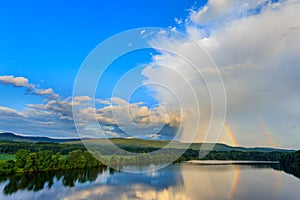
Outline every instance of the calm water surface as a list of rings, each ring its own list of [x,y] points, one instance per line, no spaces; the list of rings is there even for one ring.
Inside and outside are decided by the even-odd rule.
[[[52,172],[18,175],[7,177],[1,177],[0,189],[1,189],[0,199],[6,200],[10,199],[14,200],[23,199],[43,199],[47,200],[58,199],[63,199],[67,200],[76,199],[135,199],[161,199],[165,200],[170,199],[178,200],[187,199],[195,199],[195,200],[208,199],[299,199],[300,195],[300,179],[282,171],[276,170],[269,166],[239,165],[204,165],[182,164],[175,164],[155,172],[144,174],[137,174],[118,172],[112,170],[106,169],[72,170],[61,172]]]

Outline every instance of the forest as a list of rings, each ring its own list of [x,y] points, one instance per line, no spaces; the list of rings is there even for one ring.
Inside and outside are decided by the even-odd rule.
[[[87,151],[84,145],[76,144],[41,143],[16,142],[0,142],[0,152],[3,159],[0,159],[0,174],[9,174],[42,171],[48,171],[70,169],[80,169],[94,167],[102,167],[106,165],[112,166],[116,168],[120,168],[125,165],[139,165],[146,166],[150,164],[158,164],[174,162],[180,162],[192,160],[236,160],[259,161],[279,161],[283,169],[299,177],[300,167],[300,151],[294,152],[281,152],[277,151],[271,152],[237,151],[238,150],[226,151],[211,151],[207,152],[203,151],[199,154],[199,150],[191,149],[184,151],[181,149],[164,149],[158,152],[159,148],[151,147],[128,146],[124,145],[120,146],[120,150],[110,149],[106,146],[97,146],[92,153]]]

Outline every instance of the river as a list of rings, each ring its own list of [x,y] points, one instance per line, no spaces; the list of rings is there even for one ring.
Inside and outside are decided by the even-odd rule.
[[[135,199],[159,199],[166,200],[171,199],[176,200],[193,199],[191,200],[212,199],[241,199],[245,200],[249,199],[299,199],[300,195],[300,179],[292,175],[276,169],[273,165],[219,165],[200,165],[185,163],[180,164],[174,164],[160,170],[148,173],[128,173],[115,171],[107,168],[93,168],[86,170],[72,170],[52,172],[46,172],[27,174],[22,174],[5,177],[1,177],[0,188],[2,192],[0,195],[0,200],[27,200],[40,199],[44,200],[63,199],[67,200],[92,199],[116,199],[120,200]]]

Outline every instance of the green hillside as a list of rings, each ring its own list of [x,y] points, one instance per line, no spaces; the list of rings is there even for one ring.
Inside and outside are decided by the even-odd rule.
[[[177,149],[187,148],[188,147],[193,150],[200,150],[200,148],[203,150],[228,151],[234,151],[232,150],[241,151],[249,152],[247,151],[264,152],[272,152],[276,151],[283,152],[294,152],[294,150],[280,149],[276,148],[262,147],[235,147],[220,143],[215,144],[209,143],[194,143],[189,146],[188,144],[175,141],[153,140],[147,140],[128,138],[111,138],[110,140],[104,139],[83,139],[85,144],[92,145],[98,145],[103,146],[107,145],[111,142],[121,147],[132,147],[145,148],[143,147],[152,148],[161,148],[163,147]],[[45,143],[52,143],[73,144],[77,144],[81,145],[82,141],[77,138],[71,139],[67,139],[63,138],[61,139],[45,137],[31,136],[26,136],[18,135],[11,133],[0,133],[0,141],[16,142]]]
[[[58,139],[46,137],[40,136],[28,136],[18,135],[11,133],[0,133],[0,141],[20,142],[30,142],[35,143],[40,142],[57,143],[74,141],[80,141],[80,139]]]
[[[167,144],[169,149],[170,148],[179,149],[186,148],[188,144],[182,143],[175,141],[153,140],[131,139],[133,138],[127,139],[129,138],[111,138],[110,140],[104,139],[88,139],[84,140],[84,143],[90,145],[107,145],[111,142],[116,145],[121,146],[126,146],[144,148],[142,147],[160,148],[165,147]],[[280,149],[276,148],[262,147],[235,147],[220,143],[213,144],[211,143],[192,143],[189,148],[193,150],[200,150],[200,148],[203,150],[227,151],[242,151],[265,152],[272,152],[276,151],[283,152],[294,152],[295,150]],[[73,141],[71,142],[66,142],[64,143],[71,144],[80,144],[83,142],[79,141]]]

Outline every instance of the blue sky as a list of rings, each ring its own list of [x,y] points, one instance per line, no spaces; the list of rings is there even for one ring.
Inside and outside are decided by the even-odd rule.
[[[85,136],[99,136],[94,124],[90,123],[91,111],[91,103],[96,102],[96,119],[103,125],[104,133],[110,137],[135,137],[151,139],[172,139],[176,131],[180,131],[180,137],[195,135],[196,141],[203,141],[204,135],[209,132],[209,125],[212,113],[211,103],[207,98],[210,94],[205,85],[220,88],[224,85],[227,99],[226,104],[226,118],[222,118],[222,113],[212,122],[217,122],[210,142],[224,142],[232,145],[231,136],[224,130],[218,129],[223,122],[229,127],[239,145],[252,146],[269,146],[299,148],[300,116],[299,103],[300,99],[299,82],[299,33],[300,27],[297,10],[300,6],[298,1],[289,0],[263,1],[254,0],[242,1],[219,0],[199,1],[126,1],[54,1],[1,1],[0,15],[0,131],[8,131],[28,135],[44,135],[54,137],[77,137],[73,116],[72,106],[78,106],[83,118],[80,124]],[[73,85],[80,66],[92,50],[103,41],[123,31],[145,27],[157,27],[168,30],[171,34],[160,33],[148,43],[153,49],[132,52],[120,57],[111,64],[100,81],[95,97],[77,96],[72,100]],[[130,84],[137,83],[141,85],[153,82],[162,84],[166,87],[143,86],[133,94],[129,102],[125,102],[121,94],[112,96],[113,88],[122,76],[138,66],[144,66],[136,70],[128,84],[121,84],[119,91],[126,93]],[[204,85],[201,79],[180,56],[163,51],[162,47],[189,58],[206,79]],[[217,99],[215,110],[225,103],[222,95],[218,93],[212,96]],[[201,120],[193,125],[193,119],[198,118],[197,106],[201,107]],[[193,47],[193,43],[203,47],[206,53],[200,53]],[[141,38],[150,33],[141,31]],[[217,81],[217,74],[221,74],[222,81]],[[128,127],[128,117],[134,122]],[[181,38],[174,36],[178,33],[185,35]],[[194,90],[189,94],[188,85]],[[191,130],[196,124],[200,129]],[[198,98],[194,102],[193,93]],[[144,129],[135,126],[140,124]],[[213,64],[208,58],[213,59]]]
[[[16,77],[25,77],[29,83],[35,85],[36,89],[45,89],[50,88],[63,99],[71,96],[76,74],[87,55],[100,43],[104,40],[120,32],[139,27],[159,27],[166,28],[176,25],[175,18],[186,18],[191,7],[198,4],[193,1],[129,1],[90,1],[86,4],[79,1],[47,1],[43,2],[35,1],[9,1],[1,3],[0,11],[1,28],[0,39],[0,60],[1,76],[10,75]],[[146,64],[151,61],[154,50],[146,50],[129,54],[120,58],[114,62],[100,82],[97,97],[105,99],[110,97],[115,84],[124,73],[139,64]],[[8,84],[1,84],[0,89],[2,97],[0,101],[1,106],[13,109],[20,112],[30,104],[42,104],[46,101],[44,96],[32,94],[26,87],[18,87]],[[134,102],[143,100],[146,105],[150,106],[157,103],[151,96],[151,92],[145,88],[137,91],[130,100]],[[11,127],[11,123],[6,123],[0,129],[7,131],[12,131],[22,134],[36,134],[34,130],[28,131],[24,123],[24,129]],[[58,132],[50,133],[51,136],[75,136]],[[37,131],[43,135],[49,135],[47,131]]]
[[[0,60],[1,74],[11,74],[15,76],[23,76],[42,87],[50,87],[60,91],[61,95],[70,96],[72,89],[75,76],[82,62],[91,50],[102,41],[118,33],[132,28],[152,26],[163,27],[173,26],[175,17],[182,18],[188,15],[187,9],[194,5],[194,1],[142,1],[90,1],[86,4],[81,1],[47,1],[43,2],[37,1],[7,1],[1,3],[0,12],[1,27],[0,40],[1,47],[0,50],[1,56]],[[19,108],[19,103],[12,104],[12,100],[17,98],[16,92],[9,89],[1,88],[8,95],[14,95],[12,99],[8,98],[2,99],[2,104]],[[26,97],[31,100],[36,101],[35,97],[30,96]],[[130,68],[131,66],[122,65],[122,67]],[[120,69],[116,69],[118,74]]]
[[[84,4],[80,1],[53,1],[49,2],[27,1],[8,1],[2,3],[0,8],[1,30],[1,68],[3,73],[11,73],[22,76],[27,76],[29,79],[38,81],[42,80],[47,81],[55,87],[70,86],[66,89],[70,90],[75,75],[82,61],[92,49],[102,41],[109,37],[122,31],[138,27],[149,26],[167,27],[174,25],[174,17],[183,17],[188,14],[186,10],[193,5],[192,1],[184,1],[172,2],[172,7],[169,7],[170,1],[161,3],[150,1],[132,1],[129,5],[128,1],[120,1],[104,2],[94,1]],[[63,79],[57,78],[58,72],[65,75]]]

